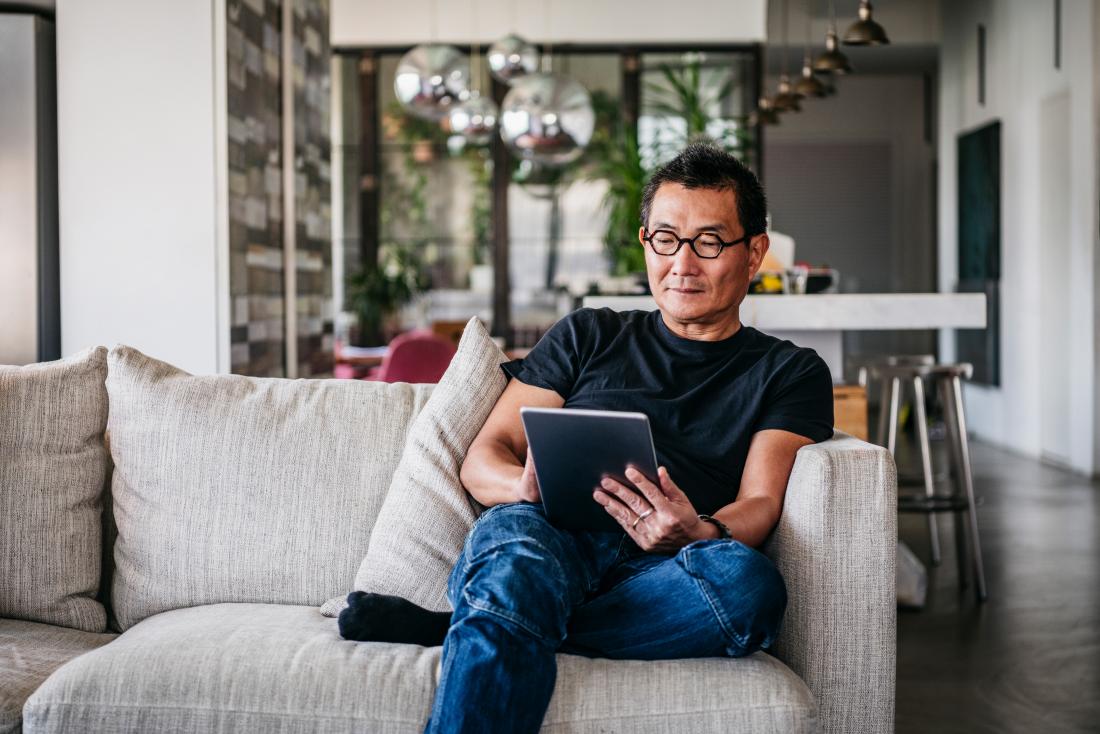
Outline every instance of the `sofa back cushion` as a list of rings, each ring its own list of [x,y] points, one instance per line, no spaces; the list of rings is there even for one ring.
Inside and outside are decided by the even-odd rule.
[[[61,360],[22,366],[0,366],[0,616],[48,623],[90,632],[103,632],[106,628],[105,609],[95,598],[100,583],[101,511],[108,455],[103,443],[108,404],[105,386],[107,349],[95,346]]]
[[[117,534],[114,550],[115,567],[111,599],[117,627],[123,631],[146,617],[170,609],[221,602],[253,602],[316,605],[343,589],[363,557],[374,521],[402,450],[410,421],[427,399],[432,386],[344,380],[257,378],[235,375],[195,376],[124,345],[112,348],[108,356],[109,432],[113,463],[112,498]]]

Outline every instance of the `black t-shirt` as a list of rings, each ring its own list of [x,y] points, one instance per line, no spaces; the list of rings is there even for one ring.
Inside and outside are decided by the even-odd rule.
[[[584,308],[571,313],[553,325],[525,358],[501,364],[505,372],[523,383],[556,391],[570,408],[642,412],[649,418],[659,464],[666,466],[672,479],[686,493],[699,513],[710,514],[736,499],[752,435],[762,429],[783,429],[820,442],[833,435],[832,377],[828,366],[814,350],[797,346],[744,325],[732,336],[716,342],[682,338],[669,331],[658,311],[619,311]]]

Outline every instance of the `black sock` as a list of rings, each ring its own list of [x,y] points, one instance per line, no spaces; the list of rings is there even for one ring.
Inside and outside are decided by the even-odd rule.
[[[347,598],[349,606],[340,613],[338,622],[341,637],[351,640],[409,643],[425,646],[437,646],[442,644],[448,630],[451,616],[450,612],[431,612],[401,597],[358,591],[350,593]]]

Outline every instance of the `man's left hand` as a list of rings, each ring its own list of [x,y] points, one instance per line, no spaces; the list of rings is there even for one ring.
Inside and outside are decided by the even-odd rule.
[[[710,531],[713,526],[700,519],[688,497],[675,485],[664,466],[658,469],[659,487],[634,468],[629,466],[624,475],[642,494],[630,489],[611,477],[605,477],[594,493],[594,498],[609,514],[613,516],[641,549],[648,552],[673,553],[693,541],[718,536]]]

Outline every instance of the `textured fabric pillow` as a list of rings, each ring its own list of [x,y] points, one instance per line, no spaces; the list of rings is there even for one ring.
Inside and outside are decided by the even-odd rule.
[[[451,611],[446,594],[446,582],[463,546],[468,531],[483,508],[462,488],[458,473],[465,454],[508,382],[498,364],[508,360],[475,317],[466,325],[455,357],[411,428],[402,457],[372,532],[367,552],[355,578],[354,589],[400,596],[430,610]],[[346,605],[344,596],[330,599],[321,609],[326,616],[336,616]]]
[[[95,346],[61,360],[22,366],[0,366],[0,616],[53,624],[89,632],[103,632],[106,627],[105,609],[95,598],[100,582],[101,514],[107,467],[107,451],[103,444],[108,405],[105,387],[107,349]]]
[[[114,467],[112,485],[113,510],[117,533],[111,605],[121,631],[149,616],[175,608],[223,602],[249,602],[317,605],[342,589],[364,554],[372,527],[404,445],[409,423],[430,394],[431,386],[345,380],[258,378],[235,375],[195,376],[120,344],[108,354],[109,434]]]

